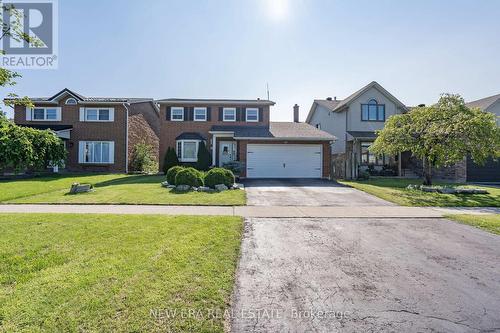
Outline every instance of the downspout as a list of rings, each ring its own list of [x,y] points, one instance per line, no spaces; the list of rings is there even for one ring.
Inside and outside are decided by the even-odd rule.
[[[129,111],[128,106],[131,104],[127,103],[123,103],[124,108],[125,106],[126,112],[126,131],[125,136],[126,134],[125,141],[125,173],[128,173],[128,163],[129,165],[128,156],[128,149],[129,141],[128,143],[129,138],[128,134],[129,130],[129,123],[128,125],[129,119]]]

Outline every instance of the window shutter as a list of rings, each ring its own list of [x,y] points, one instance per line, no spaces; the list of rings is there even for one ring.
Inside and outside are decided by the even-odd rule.
[[[31,121],[32,119],[32,108],[26,107],[26,119],[27,121]]]
[[[188,112],[189,117],[188,119],[189,121],[193,121],[194,119],[194,107],[189,107],[186,109],[190,110]]]
[[[259,109],[259,113],[258,117],[259,117],[258,121],[261,122],[265,121],[264,120],[263,112],[263,108],[261,106]]]
[[[83,163],[84,161],[84,149],[85,141],[79,141],[79,148],[78,159],[78,163]]]
[[[219,107],[219,121],[223,121],[223,108],[221,107]]]
[[[235,119],[236,121],[240,121],[242,120],[241,118],[242,108],[238,107],[237,106],[236,111]]]
[[[109,111],[109,121],[114,121],[114,108],[110,108]]]
[[[166,108],[166,120],[169,121],[171,120],[171,108],[172,107],[168,106]]]
[[[84,122],[85,120],[85,109],[84,107],[80,107],[79,112],[79,121]]]
[[[61,107],[57,107],[56,110],[56,121],[61,121],[62,119],[62,109]]]
[[[246,108],[241,108],[241,121],[246,121]]]
[[[109,155],[110,159],[109,163],[113,164],[114,162],[114,143],[112,140],[109,145]]]
[[[207,107],[207,121],[211,121],[211,107]]]

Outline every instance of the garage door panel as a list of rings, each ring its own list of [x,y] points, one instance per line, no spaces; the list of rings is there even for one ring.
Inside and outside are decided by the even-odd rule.
[[[264,144],[249,144],[247,147],[247,178],[321,178],[322,152],[322,145]]]

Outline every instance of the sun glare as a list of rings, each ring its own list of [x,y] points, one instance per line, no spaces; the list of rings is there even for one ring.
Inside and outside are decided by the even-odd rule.
[[[278,20],[282,20],[286,18],[288,15],[288,0],[265,0],[265,1],[269,15],[272,19]]]

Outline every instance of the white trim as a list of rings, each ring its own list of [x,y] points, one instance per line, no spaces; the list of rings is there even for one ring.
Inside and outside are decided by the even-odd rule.
[[[171,107],[170,112],[170,121],[184,121],[184,107]],[[173,114],[174,108],[177,111],[181,111],[182,113],[182,119],[175,119],[173,118]]]
[[[202,121],[207,121],[207,107],[194,107],[193,112],[193,121],[204,122]],[[196,119],[196,113],[197,109],[199,111],[204,111],[204,119]]]
[[[91,140],[87,141],[79,141],[79,159],[78,157],[79,164],[114,164],[114,141],[104,141]],[[108,150],[109,156],[109,160],[105,162],[94,162],[96,161],[86,162],[85,159],[85,146],[90,143],[96,144],[98,143],[102,144],[103,143],[108,143],[109,145],[109,152]],[[102,158],[102,149],[101,151],[101,160]]]
[[[61,107],[35,107],[29,110],[31,110],[31,121],[42,121],[53,122],[57,122],[61,121]],[[35,110],[38,109],[43,109],[44,113],[44,118],[42,119],[35,119],[34,114],[35,116]],[[48,119],[47,116],[47,111],[48,109],[55,110],[56,112],[55,116],[57,117],[54,119]]]
[[[234,107],[227,107],[223,108],[223,121],[226,122],[235,122],[236,120],[236,108]],[[234,114],[234,119],[231,120],[227,119],[226,118],[226,112],[230,112],[231,110]]]
[[[77,99],[72,97],[68,98],[65,102],[65,105],[77,105],[78,103]],[[67,103],[70,101],[74,101],[74,103]]]
[[[260,140],[273,141],[325,141],[329,141],[331,142],[336,141],[336,138],[325,138],[303,137],[270,137],[272,138],[266,137],[234,137],[234,139],[239,140],[257,140],[262,141]]]
[[[31,121],[32,119],[32,108],[28,107],[26,107],[26,121]]]
[[[176,147],[175,147],[179,162],[197,162],[198,151],[199,147],[200,140],[176,140]],[[184,158],[183,156],[179,156],[178,151],[178,145],[180,142],[182,147],[181,150],[181,155],[183,155],[185,150],[184,148],[184,144],[187,143],[196,143],[195,156],[194,158]]]
[[[259,122],[259,108],[246,108],[245,113],[245,121],[248,122]],[[249,120],[248,117],[248,111],[255,111],[256,113],[256,120]]]

